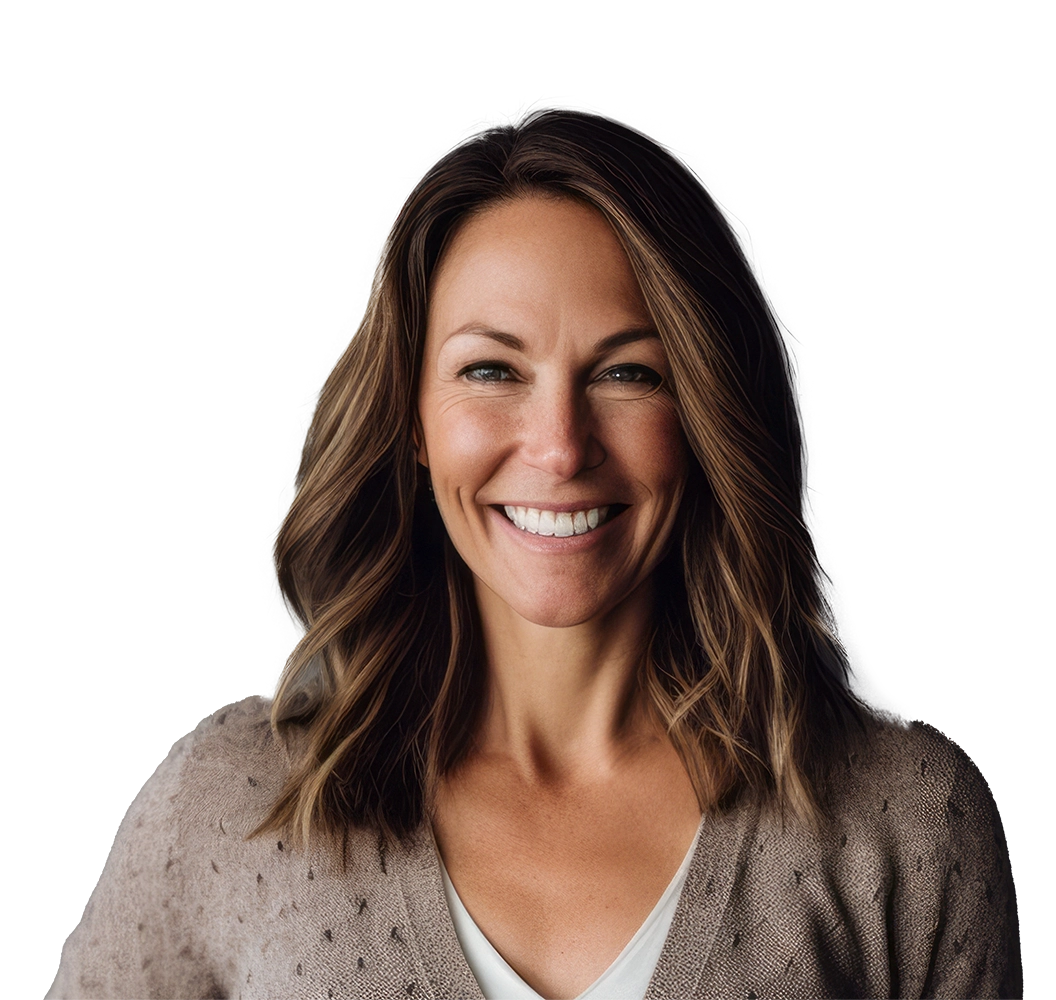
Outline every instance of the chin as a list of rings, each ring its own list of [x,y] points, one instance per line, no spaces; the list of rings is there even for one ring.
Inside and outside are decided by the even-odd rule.
[[[567,628],[579,625],[606,614],[619,602],[619,597],[606,601],[596,591],[579,588],[567,588],[553,587],[533,598],[527,598],[523,593],[512,599],[500,595],[518,616],[538,626],[550,628]]]
[[[567,628],[579,625],[590,620],[600,613],[596,605],[589,608],[579,608],[562,605],[558,606],[535,607],[522,609],[517,607],[513,608],[521,617],[535,625],[548,628]]]

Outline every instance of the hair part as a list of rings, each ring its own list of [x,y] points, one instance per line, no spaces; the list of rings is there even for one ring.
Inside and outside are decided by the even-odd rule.
[[[848,667],[821,585],[821,573],[802,512],[803,448],[789,362],[777,324],[731,229],[697,178],[666,150],[630,128],[597,116],[556,110],[533,113],[518,125],[490,129],[454,149],[427,173],[403,206],[384,250],[363,322],[324,386],[303,450],[294,502],[278,536],[274,554],[282,593],[306,630],[281,676],[272,710],[275,728],[303,727],[302,751],[276,803],[256,833],[283,828],[303,837],[369,825],[389,837],[407,836],[428,817],[439,782],[472,748],[486,686],[480,632],[468,571],[447,537],[416,460],[417,389],[431,280],[446,247],[466,220],[498,201],[534,194],[578,199],[606,217],[625,250],[670,361],[673,389],[694,462],[680,514],[680,535],[658,572],[657,621],[639,681],[687,767],[702,810],[719,808],[741,790],[755,791],[807,823],[820,818],[816,792],[821,771],[863,707],[848,689]]]

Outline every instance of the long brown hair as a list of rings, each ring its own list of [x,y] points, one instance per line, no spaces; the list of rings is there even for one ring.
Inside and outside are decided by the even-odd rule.
[[[362,324],[324,386],[303,450],[295,498],[274,550],[281,590],[306,629],[281,678],[272,709],[275,727],[302,726],[301,754],[261,831],[292,828],[297,835],[369,825],[389,836],[406,836],[426,818],[438,780],[458,765],[471,746],[485,688],[477,619],[466,569],[447,537],[417,464],[413,433],[430,279],[457,226],[489,204],[534,192],[576,198],[606,217],[625,249],[667,353],[683,428],[695,461],[681,512],[681,537],[658,572],[657,624],[639,681],[685,762],[702,808],[717,808],[745,786],[760,791],[800,818],[817,818],[816,777],[828,749],[861,709],[848,687],[848,667],[820,586],[820,571],[802,513],[803,449],[789,363],[774,317],[725,219],[695,176],[667,151],[633,129],[597,116],[555,109],[532,114],[518,125],[492,128],[454,149],[429,171],[406,201],[387,242]]]

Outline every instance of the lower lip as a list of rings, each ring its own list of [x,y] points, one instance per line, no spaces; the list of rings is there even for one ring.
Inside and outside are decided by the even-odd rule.
[[[500,522],[504,529],[512,535],[523,546],[536,552],[567,553],[583,551],[604,540],[613,524],[618,521],[622,513],[586,533],[563,537],[535,534],[520,528],[501,512],[490,506],[486,509],[489,514]]]

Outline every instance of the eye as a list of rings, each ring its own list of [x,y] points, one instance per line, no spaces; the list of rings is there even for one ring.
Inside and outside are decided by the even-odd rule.
[[[513,374],[508,366],[500,362],[485,361],[472,364],[460,370],[456,375],[460,378],[464,378],[472,382],[485,383],[498,383],[513,380]]]
[[[663,380],[661,375],[654,370],[643,365],[628,364],[614,367],[603,373],[599,378],[624,383],[647,383],[654,386],[659,386]]]
[[[601,373],[595,380],[595,385],[607,395],[636,398],[650,395],[658,390],[663,383],[663,376],[648,366],[636,364],[625,364],[612,367]]]

